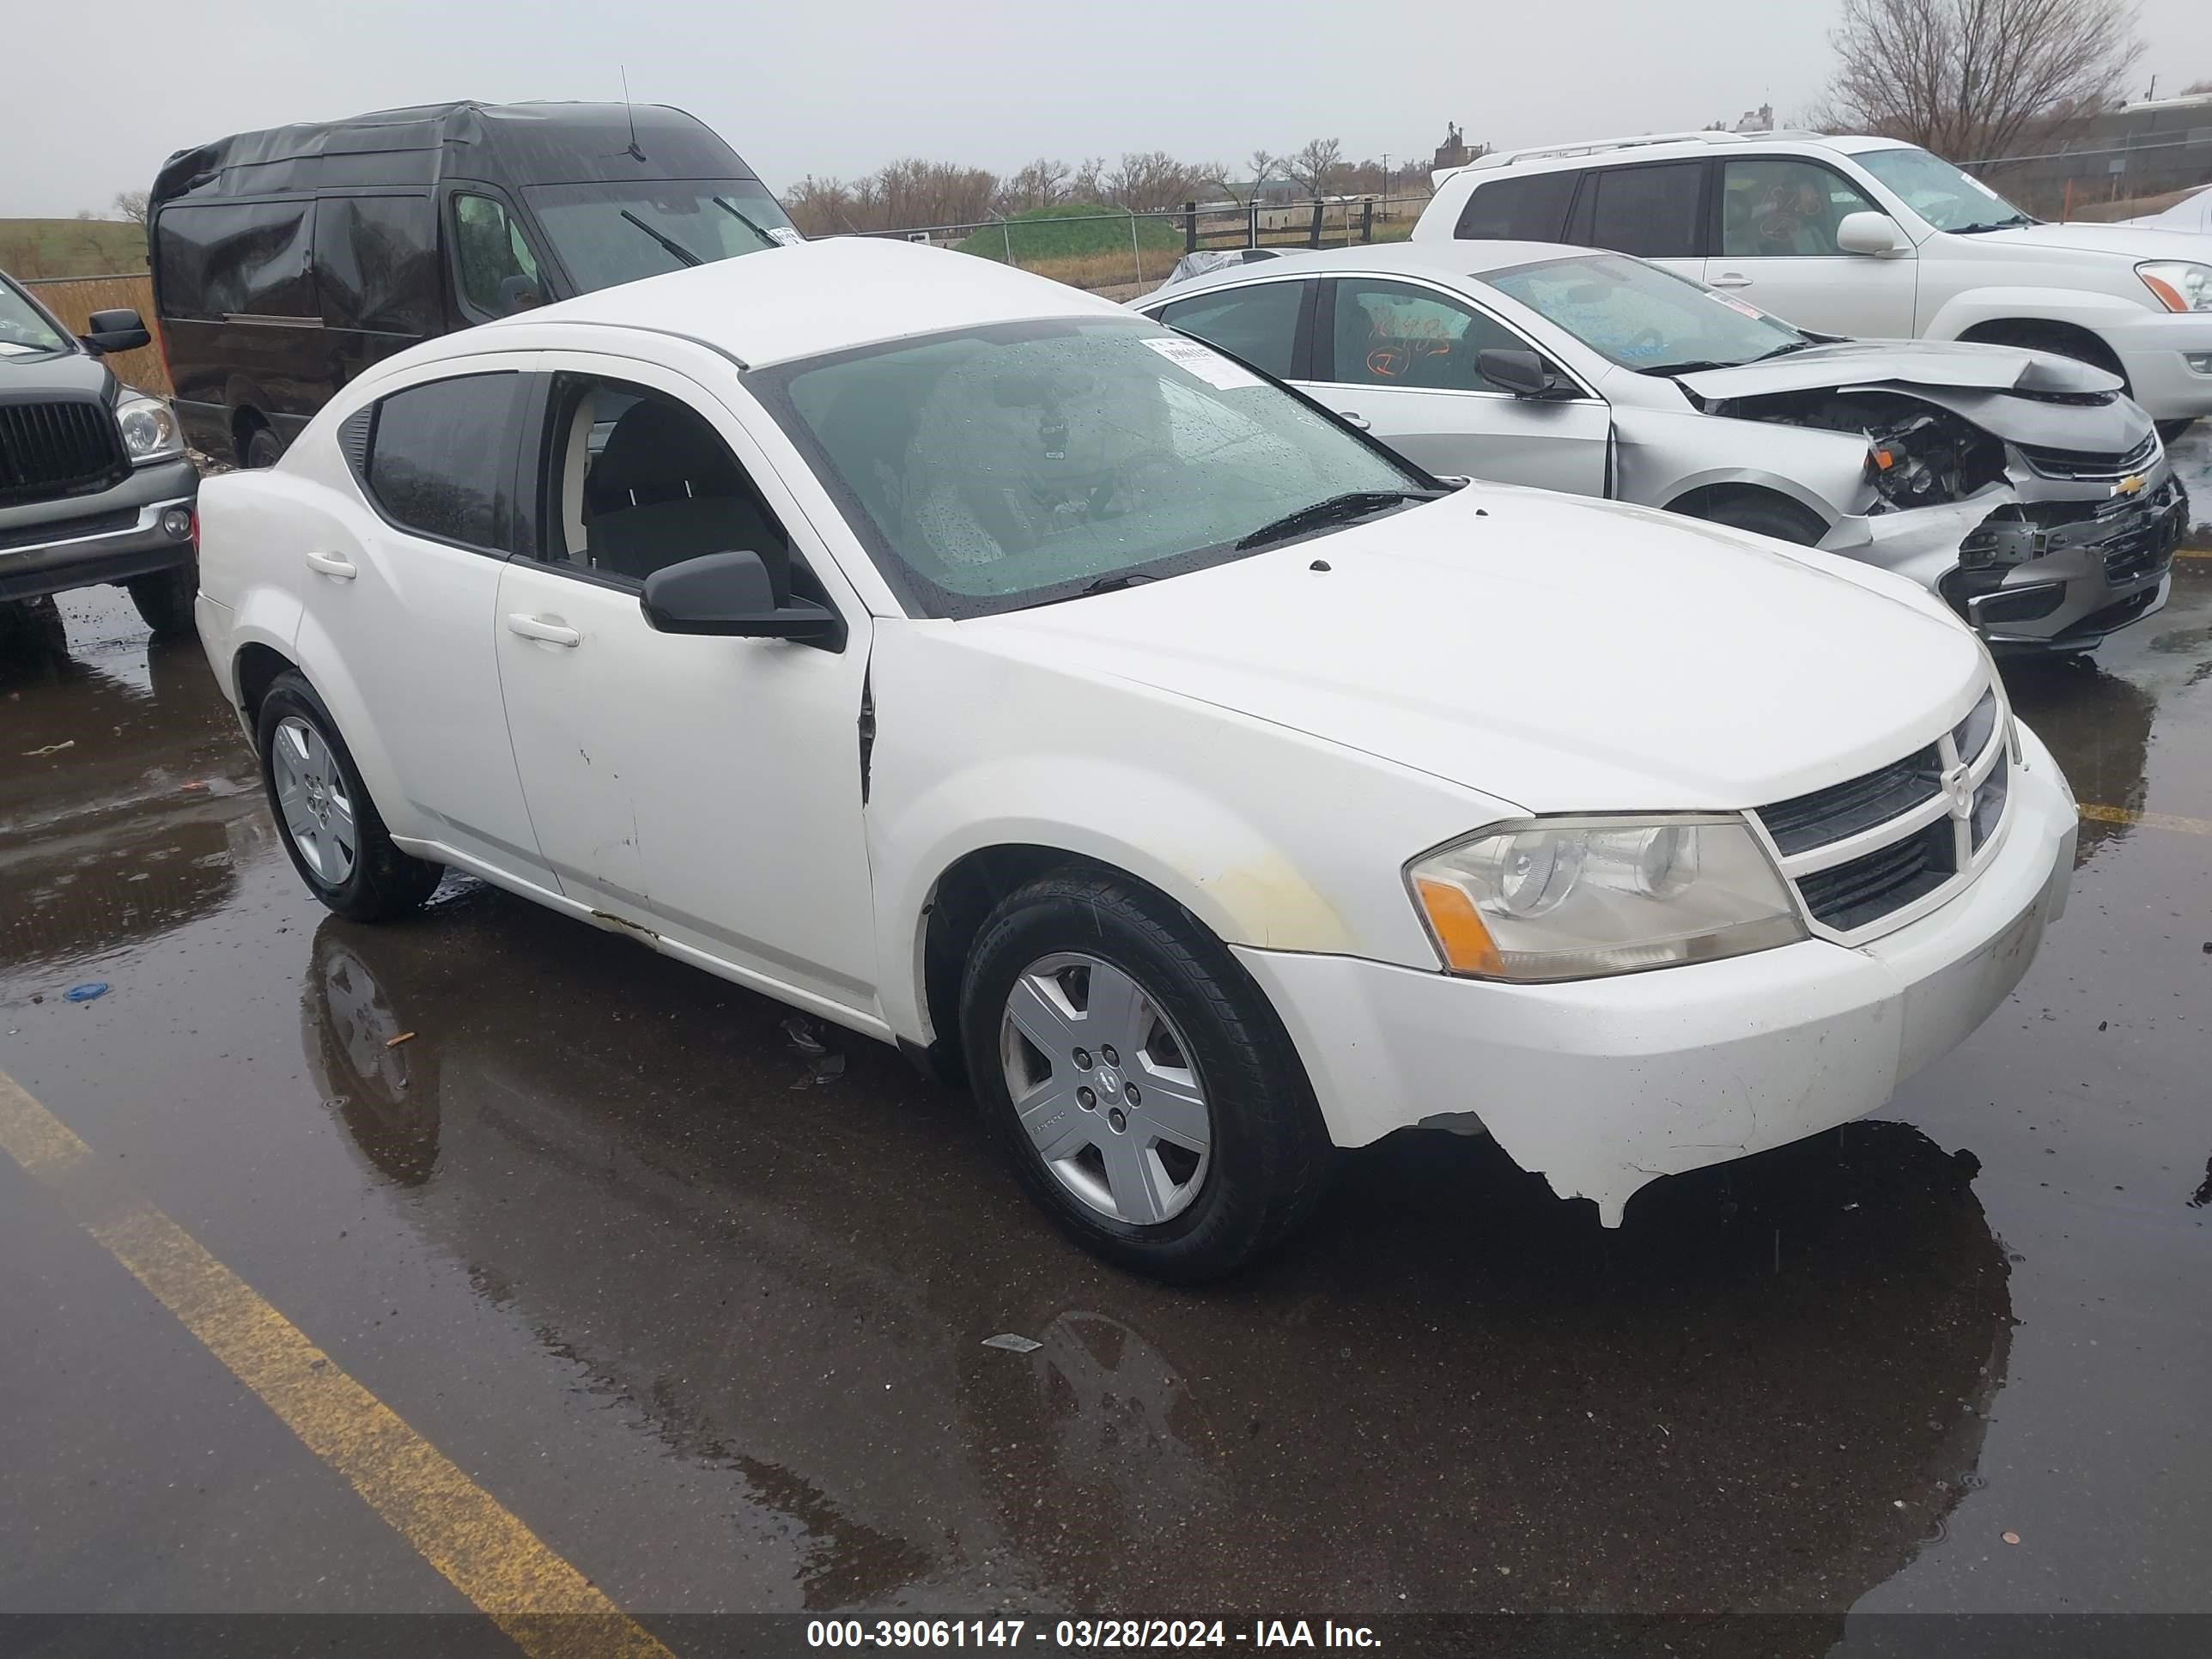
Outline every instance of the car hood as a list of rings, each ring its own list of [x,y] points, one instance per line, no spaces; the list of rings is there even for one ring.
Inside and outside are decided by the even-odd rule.
[[[1770,360],[1679,375],[1678,382],[1701,399],[1717,400],[1881,384],[2064,395],[2115,392],[2124,384],[2119,376],[2075,360],[2013,346],[1958,342],[1852,340],[1819,345]]]
[[[0,396],[32,396],[46,393],[64,397],[106,395],[113,378],[100,359],[76,350],[42,350],[23,353],[0,350]]]
[[[1119,592],[959,624],[970,642],[1047,668],[1139,684],[1286,727],[1436,775],[1533,811],[1740,808],[1784,799],[1873,769],[1928,742],[1968,711],[1985,675],[1980,650],[1966,629],[1911,583],[1840,559],[1646,509],[1477,484],[1446,500],[1219,567]]]
[[[2101,254],[2140,260],[2191,259],[2212,264],[2212,235],[2172,230],[2148,230],[2140,226],[2071,221],[2064,223],[2045,223],[1975,234],[1968,240],[1995,244]]]

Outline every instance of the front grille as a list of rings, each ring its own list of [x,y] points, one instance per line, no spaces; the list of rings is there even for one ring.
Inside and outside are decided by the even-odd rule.
[[[139,509],[131,507],[109,513],[93,514],[9,531],[0,531],[0,551],[40,545],[52,542],[100,535],[135,528],[139,520]]]
[[[1799,878],[1799,890],[1816,919],[1844,933],[1863,927],[1937,890],[1957,873],[1954,820],[1946,815],[1905,839],[1839,865]]]
[[[111,414],[103,402],[0,403],[0,501],[16,502],[87,493],[110,487],[130,475],[131,468]]]
[[[1760,809],[1760,817],[1778,849],[1787,856],[1841,840],[1899,816],[1937,793],[1942,767],[1936,747],[1932,744],[1885,768],[1852,780]]]
[[[2045,477],[2075,481],[2114,481],[2149,465],[2158,454],[2158,440],[2154,433],[2125,453],[2118,454],[2025,445],[2015,446],[2030,468]]]
[[[2002,823],[2008,793],[2005,718],[1995,686],[1986,689],[1969,713],[1935,742],[1862,776],[1757,809],[1757,813],[1808,913],[1826,927],[1844,934],[1860,933],[1962,880]]]

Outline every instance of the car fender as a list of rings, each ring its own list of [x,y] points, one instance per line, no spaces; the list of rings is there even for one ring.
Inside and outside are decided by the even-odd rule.
[[[1626,502],[1663,507],[1692,491],[1714,486],[1746,486],[1765,489],[1795,501],[1830,526],[1853,507],[1862,489],[1866,445],[1856,436],[1823,429],[1683,411],[1680,413],[1619,406],[1614,410],[1616,496]]]
[[[1920,332],[1930,340],[1955,340],[1976,326],[1990,322],[2015,320],[2057,322],[2080,327],[2103,338],[2112,327],[2142,321],[2147,315],[2155,314],[2147,304],[2137,304],[2124,297],[2082,289],[2018,285],[1977,287],[1962,290],[1945,300]]]
[[[1521,810],[1443,780],[1170,691],[994,658],[924,624],[880,629],[871,667],[878,729],[871,757],[868,830],[885,1021],[902,1036],[930,1041],[919,964],[933,895],[945,873],[966,855],[993,847],[1039,847],[1115,867],[1166,895],[1224,943],[1270,950],[1363,956],[1434,969],[1440,965],[1404,884],[1403,863],[1432,847]],[[1358,802],[1358,834],[1319,803]]]

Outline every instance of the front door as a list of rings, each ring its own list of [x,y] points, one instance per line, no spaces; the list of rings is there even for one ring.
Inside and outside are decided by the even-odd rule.
[[[1723,165],[1719,253],[1705,263],[1707,284],[1804,329],[1861,338],[1907,338],[1913,335],[1917,260],[1910,252],[1893,258],[1845,253],[1837,244],[1837,228],[1848,213],[1882,211],[1838,172],[1818,161],[1787,157],[1729,159]]]
[[[1534,352],[1534,344],[1488,313],[1441,289],[1385,277],[1341,276],[1328,284],[1315,330],[1315,380],[1304,389],[1424,468],[1443,476],[1461,475],[1597,496],[1605,494],[1610,410],[1602,401],[1568,386],[1555,398],[1520,398],[1492,386],[1479,372],[1479,352],[1489,348]]]
[[[616,921],[775,989],[872,1016],[877,981],[872,890],[863,833],[860,726],[870,634],[868,618],[829,557],[787,527],[811,534],[727,405],[707,388],[676,372],[583,354],[548,354],[550,378],[540,441],[538,556],[512,561],[501,580],[496,639],[510,733],[539,842],[568,895]],[[794,591],[837,609],[851,630],[841,651],[785,641],[663,635],[647,623],[639,599],[652,571],[710,552],[757,550]]]

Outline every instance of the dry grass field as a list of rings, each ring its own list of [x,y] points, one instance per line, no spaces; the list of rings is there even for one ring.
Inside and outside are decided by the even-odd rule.
[[[0,220],[0,269],[22,282],[65,276],[137,273],[148,270],[144,233],[137,224],[125,221],[21,218]]]

